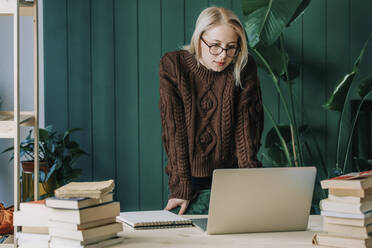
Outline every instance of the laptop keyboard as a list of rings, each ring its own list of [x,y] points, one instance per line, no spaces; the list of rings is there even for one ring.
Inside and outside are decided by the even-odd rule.
[[[194,219],[191,219],[194,226],[196,226],[205,231],[206,231],[207,227],[208,218],[198,218]]]

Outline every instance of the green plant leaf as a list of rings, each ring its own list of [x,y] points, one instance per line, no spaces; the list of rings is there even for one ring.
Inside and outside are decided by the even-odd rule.
[[[46,181],[48,181],[55,171],[57,166],[57,163],[54,163],[52,167],[50,168],[46,178]]]
[[[44,182],[48,179],[46,179],[46,175],[44,171],[40,171],[39,174],[39,180],[40,182]]]
[[[53,131],[53,126],[51,125],[49,125],[45,127],[44,130],[48,132],[48,133],[52,133]]]
[[[372,33],[371,33],[368,38],[363,47],[357,59],[355,60],[352,72],[348,73],[336,86],[332,94],[329,98],[326,104],[322,106],[329,110],[338,111],[342,112],[343,108],[344,108],[345,102],[351,86],[352,82],[359,70],[359,66],[361,62],[364,55],[365,51],[368,46],[369,42],[372,37]]]
[[[48,140],[49,136],[49,131],[46,129],[39,129],[39,139],[40,141],[44,141]]]
[[[280,146],[280,140],[274,127],[272,127],[267,134],[265,140],[265,148],[272,148]],[[288,125],[278,125],[278,128],[282,136],[286,143],[290,142],[291,140],[291,135],[290,126]]]
[[[10,152],[8,151],[13,151],[14,149],[14,147],[10,147],[2,151],[2,155],[4,153]]]
[[[299,64],[289,61],[288,64],[288,70],[290,82],[293,84],[293,80],[297,78],[300,74],[301,68]],[[284,72],[281,76],[282,79],[286,82],[288,82],[287,78],[285,73]]]
[[[358,87],[358,93],[362,98],[366,96],[371,90],[372,92],[372,74],[362,80]]]
[[[288,26],[289,26],[293,23],[297,21],[304,13],[309,4],[310,4],[311,0],[303,0],[296,10],[294,14],[291,19],[287,25]]]
[[[66,147],[72,150],[73,150],[79,147],[79,144],[78,143],[73,141],[68,141],[70,142],[65,143]]]
[[[244,24],[248,38],[249,47],[255,47],[258,43],[262,43],[268,46],[272,45],[276,41],[295,13],[302,1],[300,0],[294,0],[290,1],[286,0],[241,0],[244,18]]]
[[[272,127],[266,135],[265,140],[265,148],[268,148],[278,146],[280,145],[280,140],[276,131],[274,127]],[[289,125],[279,125],[277,126],[282,136],[286,143],[290,143],[291,141],[291,129]],[[303,125],[299,127],[299,133],[301,134],[305,133],[308,129],[308,127],[307,125]]]
[[[281,146],[280,147],[276,146],[277,147],[271,147],[268,149],[267,150],[268,155],[266,156],[270,158],[270,161],[272,165],[277,167],[278,166],[286,166],[288,163]]]
[[[323,107],[329,110],[341,112],[344,106],[345,101],[347,97],[349,90],[354,78],[356,73],[355,72],[351,72],[344,77],[336,87],[326,104],[323,105]]]
[[[258,9],[266,6],[268,1],[258,0],[252,0],[246,1],[248,0],[242,0],[241,3],[244,17],[250,14],[256,10]]]
[[[363,57],[366,49],[367,49],[368,46],[371,38],[372,38],[372,32],[371,32],[361,51],[358,57],[354,63],[353,71],[356,72],[358,72],[360,63],[361,63]]]
[[[277,44],[272,44],[274,45],[268,46],[258,45],[256,49],[264,58],[269,65],[276,77],[280,77],[280,76],[285,74],[285,64],[283,61],[282,57],[283,55],[286,59],[287,64],[288,62],[288,55],[283,53],[276,45]],[[269,75],[270,73],[262,60],[257,56],[253,53],[254,58],[258,65],[259,66],[265,70]]]
[[[68,130],[62,134],[54,131],[52,126],[48,126],[45,128],[39,128],[39,157],[40,161],[46,161],[49,166],[49,170],[47,174],[41,174],[40,177],[41,181],[47,181],[51,178],[56,179],[56,185],[59,186],[63,185],[74,177],[74,178],[81,173],[81,169],[73,170],[72,167],[80,156],[87,154],[87,153],[81,149],[78,143],[70,139],[70,134],[77,131],[82,130],[79,128],[75,128]],[[34,140],[31,129],[26,138],[20,142],[20,157],[28,160],[34,160]],[[9,147],[2,152],[14,151],[13,147]]]
[[[64,143],[65,141],[66,143],[69,138],[70,134],[74,132],[82,130],[79,128],[74,128],[69,130],[67,130],[64,134],[63,139]]]
[[[344,174],[341,168],[339,168],[335,167],[335,169],[334,167],[332,171],[331,169],[331,173],[330,178],[336,177]]]
[[[361,158],[354,158],[355,162],[356,161],[359,171],[365,171],[372,170],[372,162],[368,160]]]

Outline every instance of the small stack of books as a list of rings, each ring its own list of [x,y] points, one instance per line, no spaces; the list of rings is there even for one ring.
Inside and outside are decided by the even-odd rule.
[[[372,171],[352,173],[322,181],[321,185],[323,189],[328,189],[328,198],[321,201],[320,206],[323,219],[323,233],[316,234],[313,239],[314,244],[323,246],[342,247],[351,247],[355,248],[360,247],[372,247]]]
[[[116,216],[120,215],[120,202],[113,202],[113,180],[101,182],[92,182],[70,183],[60,188],[55,191],[55,197],[46,198],[46,206],[50,208],[49,221],[50,248],[85,247],[104,247],[121,242],[123,238],[117,236],[117,233],[123,230],[122,224],[116,222]]]
[[[33,247],[48,248],[49,243],[48,216],[50,211],[45,204],[45,200],[39,200],[41,201],[25,202],[20,203],[20,210],[15,212],[13,219],[14,225],[21,227],[21,231],[16,234],[18,241],[18,247],[23,248]]]

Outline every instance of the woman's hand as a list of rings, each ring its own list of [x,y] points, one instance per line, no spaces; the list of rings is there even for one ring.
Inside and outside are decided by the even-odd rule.
[[[178,214],[180,215],[184,214],[187,209],[188,206],[190,201],[188,200],[181,199],[177,198],[172,198],[170,199],[169,199],[166,208],[165,206],[165,210],[169,210],[168,211],[177,207],[180,206],[181,208]]]

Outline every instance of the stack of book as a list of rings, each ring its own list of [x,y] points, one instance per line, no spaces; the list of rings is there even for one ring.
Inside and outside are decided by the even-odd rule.
[[[328,198],[321,201],[320,206],[323,219],[323,233],[316,234],[313,239],[313,243],[317,245],[337,247],[372,247],[372,171],[366,171],[368,172],[352,173],[322,181],[321,182],[322,189],[328,189]]]
[[[40,201],[26,202],[20,203],[20,210],[15,212],[13,218],[14,225],[21,227],[21,231],[17,233],[18,244],[20,248],[32,248],[37,247],[44,248],[48,248],[49,242],[48,216],[50,211],[45,204],[45,199]]]
[[[123,225],[116,222],[116,216],[120,215],[120,203],[113,201],[112,182],[104,181],[106,182],[73,183],[63,186],[55,191],[55,197],[46,198],[46,206],[50,208],[49,221],[50,248],[90,247],[93,248],[104,247],[118,243],[122,241],[121,237],[116,235],[123,230]]]

